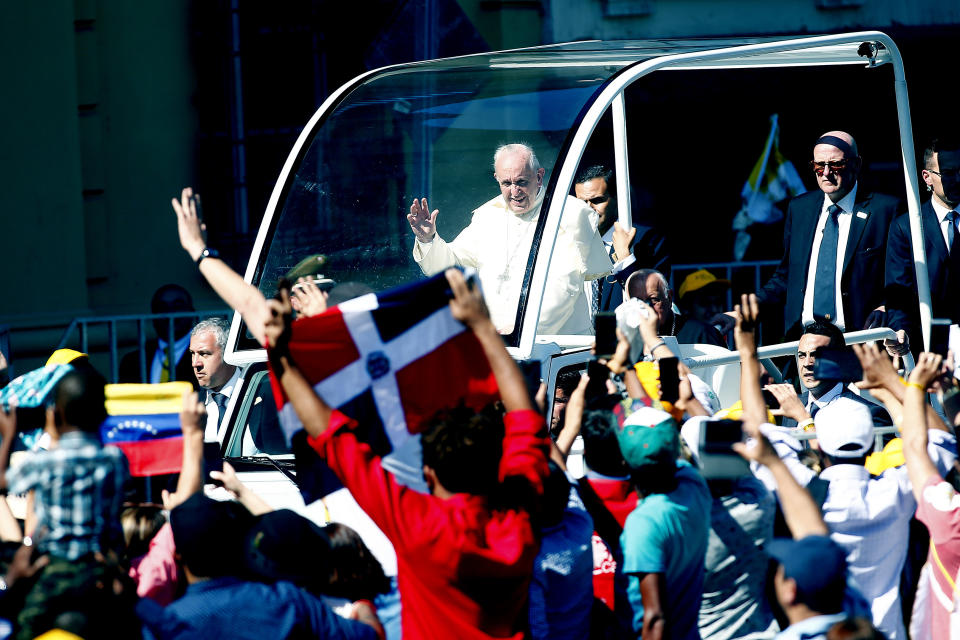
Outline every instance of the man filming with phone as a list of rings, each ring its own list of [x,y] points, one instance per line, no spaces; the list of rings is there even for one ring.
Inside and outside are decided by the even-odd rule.
[[[887,411],[879,405],[864,399],[850,388],[850,384],[861,379],[862,373],[852,351],[847,347],[842,333],[837,326],[818,317],[814,322],[806,326],[798,344],[797,367],[805,392],[798,396],[792,384],[774,384],[765,386],[779,404],[779,409],[773,409],[773,414],[783,416],[782,426],[812,430],[816,414],[842,397],[865,405],[869,410],[875,426],[890,426],[892,421]]]

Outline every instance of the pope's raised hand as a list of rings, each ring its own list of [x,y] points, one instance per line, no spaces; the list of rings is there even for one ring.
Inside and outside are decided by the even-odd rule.
[[[439,211],[436,209],[431,212],[426,198],[413,200],[407,218],[412,230],[417,238],[420,242],[428,243],[432,241],[436,232],[436,221]]]

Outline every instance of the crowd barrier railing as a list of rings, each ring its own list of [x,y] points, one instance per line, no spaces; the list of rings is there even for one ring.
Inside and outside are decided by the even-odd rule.
[[[135,325],[136,343],[140,377],[140,381],[146,381],[149,364],[148,360],[153,355],[146,352],[147,331],[145,327],[148,322],[152,324],[155,319],[166,322],[166,333],[164,337],[169,349],[168,355],[169,361],[174,362],[174,344],[177,338],[175,334],[175,320],[188,317],[194,324],[200,319],[214,316],[225,317],[229,322],[233,312],[229,310],[214,310],[212,311],[189,311],[153,314],[137,314],[106,316],[82,317],[73,319],[65,330],[56,348],[59,349],[74,345],[82,352],[89,353],[91,329],[100,326],[105,327],[107,332],[107,342],[106,349],[109,354],[108,382],[117,382],[119,378],[119,335],[121,330],[129,329],[129,325]],[[78,341],[74,341],[74,333],[78,333]]]

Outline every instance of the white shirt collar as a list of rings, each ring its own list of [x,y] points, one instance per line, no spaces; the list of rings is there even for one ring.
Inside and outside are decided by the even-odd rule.
[[[229,399],[232,395],[233,391],[240,379],[240,369],[238,366],[229,380],[220,389],[215,391],[208,389],[207,392],[207,402],[212,401],[211,393],[218,393],[222,394]]]
[[[815,398],[812,392],[808,392],[808,411],[815,405],[820,408],[823,408],[842,393],[844,386],[842,382],[837,384],[825,393],[819,398]]]
[[[858,187],[858,183],[855,183],[852,189],[842,198],[837,203],[841,208],[843,213],[854,213],[856,202],[856,196]],[[827,194],[824,194],[824,202],[821,211],[826,211],[830,205],[834,204]]]
[[[939,224],[943,223],[946,216],[949,212],[955,210],[960,211],[960,209],[949,209],[944,206],[932,197],[930,201],[934,209]]]

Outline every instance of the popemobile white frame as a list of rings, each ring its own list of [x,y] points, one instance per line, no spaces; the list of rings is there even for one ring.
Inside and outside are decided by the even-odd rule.
[[[649,50],[611,47],[611,42],[596,51],[596,58],[623,66],[592,100],[569,145],[554,167],[559,169],[547,217],[529,288],[528,311],[523,318],[517,346],[508,348],[516,360],[538,359],[542,364],[542,376],[552,394],[557,373],[563,367],[589,360],[592,336],[538,335],[536,331],[544,289],[565,196],[569,193],[583,153],[605,111],[611,107],[616,174],[621,178],[619,215],[621,225],[630,226],[629,158],[624,96],[625,89],[644,76],[662,70],[806,67],[829,65],[860,65],[869,68],[892,64],[903,168],[918,290],[924,347],[929,348],[931,317],[930,296],[923,239],[914,146],[904,68],[898,48],[890,37],[878,30],[790,39],[651,57]],[[266,208],[245,275],[245,281],[254,283],[258,261],[267,241],[273,217],[282,209],[281,197],[303,147],[308,144],[326,114],[336,107],[342,97],[364,80],[392,70],[432,64],[428,62],[375,69],[354,79],[330,95],[307,123],[286,160]],[[674,345],[691,367],[716,387],[722,403],[736,390],[731,381],[738,376],[739,358],[735,353]],[[491,68],[517,68],[596,65],[597,61],[559,60],[541,53],[546,47],[493,53]],[[267,359],[263,349],[236,351],[241,323],[239,314],[234,314],[226,361],[242,366]],[[872,340],[893,334],[887,329],[847,334],[848,343]],[[795,353],[796,342],[762,348],[762,357]]]

